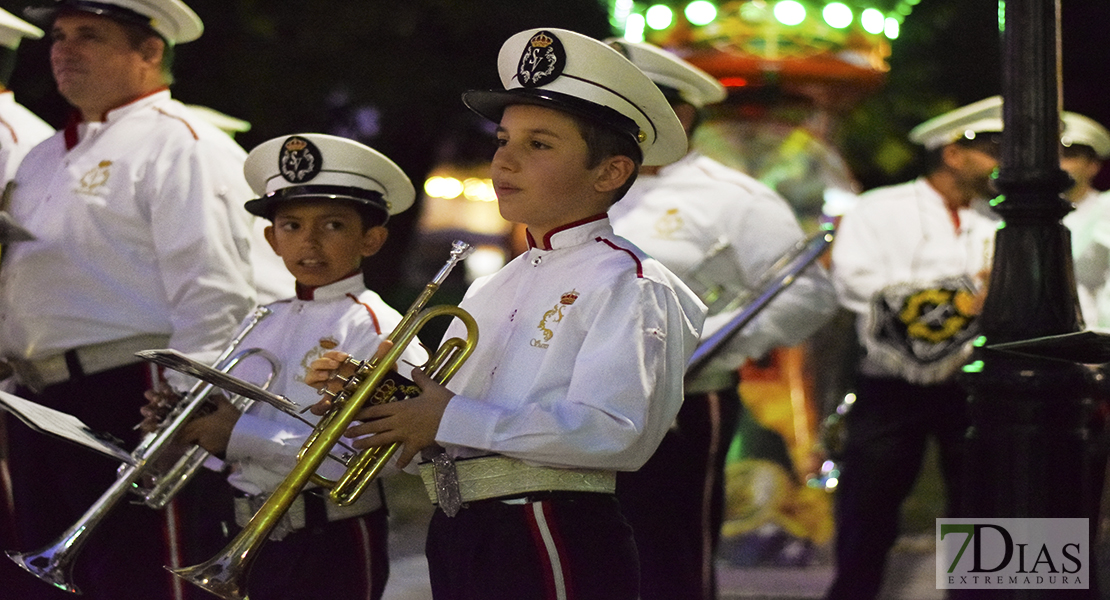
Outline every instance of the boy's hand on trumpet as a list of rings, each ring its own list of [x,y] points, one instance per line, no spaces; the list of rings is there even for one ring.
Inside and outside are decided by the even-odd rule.
[[[222,459],[225,457],[228,444],[231,434],[242,413],[226,398],[218,393],[208,397],[208,403],[214,407],[191,419],[183,426],[177,437],[178,443],[194,444]]]
[[[403,446],[397,457],[397,468],[404,468],[422,449],[435,444],[435,438],[444,410],[455,393],[434,381],[419,368],[413,368],[411,376],[412,380],[421,390],[421,394],[403,401],[364,407],[355,418],[362,422],[352,424],[343,435],[348,438],[357,438],[351,445],[356,448],[362,449],[399,443]],[[344,377],[349,377],[350,373],[343,374],[342,367],[349,355],[332,350],[310,364],[310,370],[304,381],[317,389],[325,388],[336,393],[343,388],[343,382],[332,378],[338,373]],[[324,415],[332,404],[325,398],[312,407],[313,414]],[[383,342],[374,356],[379,359],[392,348],[392,342],[387,340]]]

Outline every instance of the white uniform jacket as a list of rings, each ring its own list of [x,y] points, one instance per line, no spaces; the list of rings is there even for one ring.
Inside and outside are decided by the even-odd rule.
[[[792,249],[804,236],[790,205],[770,188],[751,177],[695,152],[661,169],[657,175],[640,175],[626,196],[609,210],[615,232],[630,240],[682,278],[696,293],[708,288],[722,293],[724,302],[713,302],[702,294],[702,300],[710,306],[702,337],[711,335],[741,310],[726,310],[727,302],[746,294],[753,298],[758,294],[757,282],[778,258]],[[758,358],[774,347],[796,345],[818,329],[837,310],[836,295],[822,266],[815,264],[805,271],[722,349],[687,387],[687,392],[720,389],[714,382],[727,381],[747,357]]]
[[[10,91],[0,92],[0,186],[4,185],[14,177],[17,168],[24,157],[33,147],[54,133],[54,129],[31,111],[15,101],[14,94]]]
[[[0,275],[0,355],[36,360],[81,346],[146,334],[169,334],[170,346],[203,359],[215,357],[253,304],[246,220],[241,217],[244,181],[242,150],[227,135],[200,119],[163,89],[108,112],[102,122],[73,124],[34,148],[17,171],[11,215],[38,238],[12,245],[6,252]]]
[[[477,349],[447,386],[458,394],[448,404],[436,437],[452,457],[468,457],[495,453],[546,466],[635,471],[651,456],[681,407],[683,367],[696,342],[706,309],[678,278],[626,240],[616,236],[604,214],[554,230],[528,250],[498,272],[475,281],[459,305],[475,317],[480,333]],[[466,336],[456,319],[445,336]]]
[[[360,361],[371,358],[381,342],[400,322],[402,316],[375,293],[366,289],[360,274],[312,291],[311,299],[292,298],[268,305],[273,313],[262,320],[240,344],[239,349],[258,348],[268,351],[279,359],[281,369],[269,389],[306,408],[321,400],[315,389],[303,383],[311,362],[329,350],[343,351]],[[228,482],[250,495],[272,492],[294,466],[297,454],[312,429],[266,403],[255,403],[239,418],[228,444],[225,460],[233,466]],[[253,357],[245,361],[231,373],[258,384],[264,380],[268,365]],[[427,360],[427,353],[414,342],[405,351],[403,360],[419,366]],[[318,472],[333,478],[342,472],[342,466],[326,459]],[[319,418],[307,412],[301,416],[314,422]]]
[[[985,283],[981,277],[990,270],[997,222],[972,208],[958,209],[958,225],[939,194],[923,177],[907,183],[872,190],[860,196],[859,202],[841,219],[832,251],[832,278],[841,304],[858,315],[868,314],[873,296],[888,286],[905,283],[927,285],[942,278],[966,275],[979,284]],[[865,357],[861,367],[863,373],[873,376],[895,375],[878,363]],[[862,340],[868,335],[863,325],[866,319],[859,318],[856,323]]]
[[[1110,330],[1110,288],[1106,285],[1110,279],[1110,193],[1091,192],[1075,205],[1075,209],[1063,218],[1063,223],[1070,230],[1077,292],[1086,328],[1096,330]]]

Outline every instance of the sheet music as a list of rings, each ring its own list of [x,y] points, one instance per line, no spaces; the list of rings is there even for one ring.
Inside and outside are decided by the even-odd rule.
[[[13,414],[33,429],[51,435],[73,442],[130,465],[137,464],[129,452],[121,448],[114,437],[106,433],[93,431],[78,418],[68,414],[33,402],[9,393],[0,391],[0,408]]]
[[[994,344],[988,344],[986,348],[1044,358],[1062,360],[1084,364],[1110,364],[1110,334],[1087,330],[1076,332],[1045,336],[1037,338]]]

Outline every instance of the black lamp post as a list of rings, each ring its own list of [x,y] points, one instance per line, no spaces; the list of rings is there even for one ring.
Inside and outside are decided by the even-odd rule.
[[[988,348],[994,344],[1073,334],[1082,328],[1078,314],[1069,233],[1060,220],[1071,208],[1060,196],[1069,180],[1059,166],[1060,64],[1059,0],[1006,0],[1003,40],[1003,141],[998,186],[1005,199],[995,208],[1006,222],[997,235],[990,287],[980,321],[986,344],[978,349],[962,380],[968,389],[971,423],[961,517],[1018,518],[1090,517],[1086,418],[1091,400],[1088,368],[1053,356],[1053,351],[1019,354]],[[992,598],[1095,598],[1093,584],[1091,590],[1044,590],[1032,589],[961,592],[959,597]]]

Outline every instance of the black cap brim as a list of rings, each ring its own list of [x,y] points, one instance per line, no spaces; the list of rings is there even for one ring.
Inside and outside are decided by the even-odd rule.
[[[510,90],[471,90],[463,93],[462,98],[464,104],[472,111],[495,123],[500,122],[504,110],[507,106],[519,104],[535,105],[555,109],[585,118],[630,137],[632,141],[638,145],[640,128],[634,120],[608,107],[558,92],[536,88],[517,88]]]
[[[246,202],[243,207],[252,214],[271,220],[278,205],[288,201],[323,200],[348,201],[364,207],[375,209],[381,213],[382,223],[386,222],[389,216],[389,211],[383,196],[379,193],[361,188],[344,186],[326,185],[300,185],[282,188],[264,196]]]

